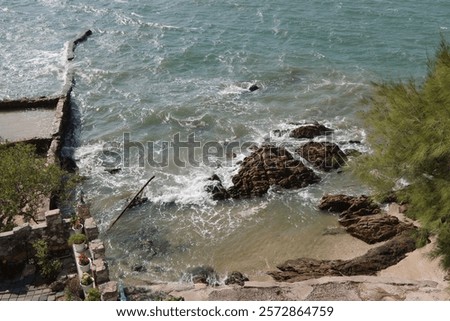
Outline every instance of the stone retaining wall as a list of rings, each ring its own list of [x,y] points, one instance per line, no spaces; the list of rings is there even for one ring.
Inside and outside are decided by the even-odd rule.
[[[27,223],[21,225],[15,228],[11,231],[0,233],[0,272],[4,272],[6,275],[11,273],[11,269],[16,269],[27,262],[34,256],[34,250],[32,245],[36,240],[43,239],[47,241],[49,247],[49,251],[55,253],[67,250],[67,241],[69,234],[68,224],[62,220],[59,209],[50,210],[45,213],[45,221],[39,223],[34,225]]]

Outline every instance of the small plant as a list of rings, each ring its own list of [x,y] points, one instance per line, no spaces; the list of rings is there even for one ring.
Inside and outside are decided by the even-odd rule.
[[[85,301],[101,301],[101,294],[98,288],[90,288],[87,292],[86,296]]]
[[[89,258],[88,257],[88,256],[83,253],[81,253],[78,257],[78,261],[79,265],[85,266],[89,264],[90,262]]]
[[[64,290],[65,298],[66,301],[79,301],[81,300],[81,296],[82,290],[80,286],[80,284],[77,277],[69,279]]]
[[[94,281],[93,277],[88,273],[86,272],[85,271],[82,275],[80,282],[82,285],[87,286],[91,285]]]
[[[78,215],[74,214],[71,217],[70,221],[73,228],[76,229],[80,229],[82,226],[82,221],[80,217]]]
[[[86,235],[82,234],[73,234],[69,237],[68,242],[69,246],[72,246],[74,244],[82,244],[86,242],[87,240],[87,239]]]
[[[51,259],[49,254],[48,245],[46,241],[41,239],[35,241],[32,245],[36,252],[35,257],[38,268],[41,275],[46,279],[50,280],[55,279],[58,274],[62,268],[62,264],[59,260],[55,259]]]

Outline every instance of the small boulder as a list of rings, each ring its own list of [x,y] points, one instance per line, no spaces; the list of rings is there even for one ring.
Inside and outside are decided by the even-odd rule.
[[[290,137],[300,139],[311,139],[320,136],[331,134],[334,130],[329,128],[321,124],[305,124],[291,131],[290,136]]]
[[[227,275],[227,277],[224,282],[227,285],[236,284],[240,286],[244,286],[245,282],[250,280],[249,279],[249,278],[241,273],[242,272],[234,271]]]
[[[251,92],[253,92],[259,89],[259,88],[256,84],[252,84],[249,88],[248,90]]]

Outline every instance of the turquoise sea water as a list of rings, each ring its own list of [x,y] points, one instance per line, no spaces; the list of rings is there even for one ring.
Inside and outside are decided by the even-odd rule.
[[[335,240],[323,235],[323,231],[335,226],[335,218],[316,211],[315,205],[323,194],[337,192],[356,193],[369,192],[349,174],[321,173],[322,183],[301,190],[285,191],[273,189],[263,198],[244,201],[214,202],[203,189],[208,177],[216,172],[228,187],[237,168],[236,162],[245,156],[245,150],[232,163],[221,157],[211,159],[213,166],[204,165],[179,167],[172,163],[165,167],[139,166],[136,156],[119,174],[111,175],[104,171],[108,159],[101,151],[112,146],[123,152],[123,134],[128,133],[132,141],[142,143],[153,142],[155,153],[163,155],[166,142],[170,143],[178,133],[183,142],[192,134],[203,145],[208,142],[262,142],[267,140],[293,148],[299,143],[286,136],[275,136],[273,130],[295,128],[292,122],[320,121],[337,130],[332,138],[338,142],[361,139],[362,145],[342,144],[343,148],[369,149],[364,143],[365,131],[355,113],[363,107],[360,100],[370,93],[370,83],[374,81],[415,79],[419,81],[425,76],[427,57],[433,55],[442,35],[449,39],[450,1],[267,1],[116,1],[0,1],[0,99],[59,94],[68,64],[64,61],[65,43],[87,28],[94,34],[76,49],[76,56],[71,67],[75,69],[76,83],[72,96],[81,121],[75,154],[80,173],[89,177],[82,188],[108,245],[108,254],[115,276],[175,280],[189,266],[204,264],[214,265],[221,273],[235,269],[257,276],[284,260],[300,256],[324,257],[337,256]],[[144,192],[151,202],[127,213],[114,229],[106,233],[107,226],[126,204],[125,199],[131,197],[153,174],[157,177]],[[261,88],[250,94],[246,89],[255,82]],[[132,272],[135,265],[142,265],[148,272]]]

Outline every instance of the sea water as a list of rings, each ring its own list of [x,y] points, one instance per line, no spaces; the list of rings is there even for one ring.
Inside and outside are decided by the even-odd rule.
[[[257,279],[284,260],[305,256],[319,258],[344,258],[364,251],[364,246],[341,233],[334,216],[316,210],[317,202],[325,193],[371,193],[350,171],[319,173],[321,182],[302,189],[284,190],[274,187],[263,197],[246,200],[213,201],[205,189],[208,177],[217,173],[225,187],[232,186],[231,178],[239,168],[238,162],[251,152],[247,146],[269,142],[293,150],[302,143],[289,137],[288,132],[302,123],[316,121],[336,130],[329,139],[347,148],[368,152],[364,127],[357,113],[367,107],[361,101],[370,94],[372,82],[414,79],[419,83],[426,74],[426,62],[434,53],[442,37],[449,39],[450,2],[442,0],[409,1],[367,0],[240,1],[236,0],[106,1],[23,0],[15,2],[0,0],[0,99],[54,95],[61,91],[67,68],[74,69],[76,82],[72,93],[73,105],[80,122],[73,146],[66,146],[66,150],[74,155],[81,174],[87,178],[81,188],[101,231],[113,277],[143,280],[177,280],[190,266],[211,265],[222,275],[237,269]],[[143,192],[149,201],[139,207],[128,210],[110,231],[108,227],[139,189],[154,174],[155,178]],[[76,48],[74,60],[69,64],[65,56],[66,43],[89,28],[94,34]],[[235,158],[227,154],[214,154],[204,160],[203,146],[228,146],[231,142],[237,146]],[[171,145],[176,139],[185,143],[190,137],[201,146],[191,155],[183,148],[178,160]],[[110,175],[105,168],[122,168],[118,174]],[[252,93],[247,90],[252,83],[260,88]]]

